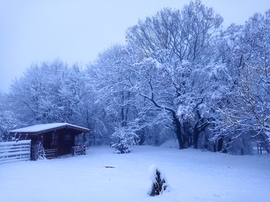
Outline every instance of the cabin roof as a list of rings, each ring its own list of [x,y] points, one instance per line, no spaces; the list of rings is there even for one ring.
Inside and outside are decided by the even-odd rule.
[[[67,123],[50,123],[48,124],[40,124],[27,127],[17,129],[9,131],[11,132],[9,133],[20,133],[35,134],[39,134],[51,131],[53,131],[65,128],[69,128],[75,130],[77,130],[83,132],[90,132],[90,130],[88,128],[82,127],[75,125]]]

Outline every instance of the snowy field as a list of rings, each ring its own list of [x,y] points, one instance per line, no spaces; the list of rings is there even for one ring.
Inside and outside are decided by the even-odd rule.
[[[71,201],[82,202],[144,202],[153,201],[157,202],[192,201],[209,201],[262,202],[270,201],[270,156],[266,154],[260,156],[256,155],[252,156],[234,156],[191,149],[179,150],[170,144],[166,144],[161,147],[143,146],[137,146],[130,154],[115,154],[113,149],[107,146],[97,147],[90,147],[87,151],[87,155],[74,157],[54,159],[54,160],[29,161],[3,164],[0,165],[0,193],[1,201],[10,202],[50,202],[63,201],[67,202]],[[171,187],[171,191],[155,197],[148,196],[147,193],[151,185],[150,174],[149,176],[148,169],[151,164],[156,164],[165,174]]]

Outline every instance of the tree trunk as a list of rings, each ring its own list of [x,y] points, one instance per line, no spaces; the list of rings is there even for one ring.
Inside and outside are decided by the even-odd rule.
[[[201,118],[201,117],[198,111],[197,111],[199,119],[194,126],[193,131],[193,142],[192,144],[195,149],[198,149],[199,139],[199,135],[200,137],[201,132],[205,131],[205,130],[210,124],[205,118]]]
[[[198,145],[199,137],[200,132],[197,127],[194,127],[193,138],[193,147],[196,149],[198,149]]]
[[[184,149],[184,144],[182,134],[181,128],[181,124],[175,112],[172,112],[174,125],[175,125],[175,132],[178,140],[179,148],[180,149]]]

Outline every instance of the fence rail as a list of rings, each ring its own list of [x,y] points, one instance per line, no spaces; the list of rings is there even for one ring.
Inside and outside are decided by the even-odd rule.
[[[58,149],[45,149],[45,155],[46,159],[52,159],[57,158],[58,154]]]
[[[71,152],[73,156],[78,155],[85,155],[86,153],[86,149],[84,145],[80,146],[73,146],[71,150]]]
[[[23,161],[30,160],[31,146],[31,140],[23,140],[19,141],[5,142],[0,142],[0,164],[3,163],[19,161]]]

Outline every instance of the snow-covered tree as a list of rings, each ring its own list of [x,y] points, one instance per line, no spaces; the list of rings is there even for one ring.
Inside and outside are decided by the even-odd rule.
[[[95,103],[94,107],[96,111],[95,117],[96,121],[95,131],[105,138],[109,138],[113,134],[118,134],[116,131],[124,129],[132,134],[136,132],[142,128],[138,125],[137,116],[138,113],[137,108],[137,104],[140,101],[136,99],[136,95],[131,90],[136,78],[130,62],[132,59],[127,47],[119,45],[115,45],[101,53],[95,63],[89,66],[88,73],[91,77],[90,85],[92,86],[93,92],[95,92],[94,97]]]
[[[20,121],[22,125],[32,125],[40,123],[66,122],[88,126],[85,115],[87,97],[88,93],[86,86],[87,78],[82,70],[78,66],[69,67],[61,61],[57,60],[51,63],[44,63],[40,65],[34,65],[29,68],[22,77],[14,81],[7,96],[8,102],[8,106],[11,111],[15,112],[16,116]]]
[[[214,40],[218,35],[219,28],[223,19],[210,8],[205,7],[200,1],[195,1],[185,6],[182,11],[169,9],[164,9],[156,14],[155,16],[149,17],[144,21],[140,20],[138,24],[128,29],[126,36],[129,46],[133,48],[138,62],[134,64],[138,75],[139,81],[133,88],[149,103],[146,106],[154,113],[154,117],[158,117],[163,122],[164,126],[172,129],[176,135],[181,149],[190,146],[193,136],[193,127],[196,127],[199,134],[208,124],[207,119],[199,110],[205,100],[202,93],[207,94],[204,91],[208,81],[204,81],[203,85],[199,85],[198,81],[202,82],[203,78],[199,79],[195,76],[202,76],[201,72],[205,70],[204,66],[208,65],[213,60],[209,57],[210,51],[213,55]],[[199,124],[191,124],[189,119],[178,119],[188,116],[187,111],[193,114]],[[181,105],[185,106],[185,111],[181,110]],[[185,125],[187,129],[184,131]],[[181,115],[184,111],[184,116]]]
[[[252,17],[242,26],[231,25],[223,34],[223,42],[219,49],[221,58],[226,70],[226,79],[223,78],[223,86],[225,86],[224,81],[226,81],[226,85],[222,99],[216,107],[219,117],[216,117],[217,124],[215,126],[215,130],[213,140],[222,141],[221,150],[236,154],[248,154],[252,153],[252,141],[259,141],[263,142],[264,148],[269,151],[269,101],[269,69],[270,65],[269,38],[270,29],[269,24],[270,19],[269,10],[264,14],[256,14]]]
[[[243,31],[243,35],[239,42],[240,49],[237,54],[242,60],[241,64],[239,67],[239,81],[238,85],[239,91],[239,95],[244,104],[243,108],[244,108],[243,117],[241,115],[242,123],[247,125],[247,130],[254,130],[257,132],[254,137],[266,143],[265,148],[270,152],[269,138],[270,136],[270,96],[270,24],[270,9],[264,14],[256,14],[248,20]]]
[[[8,100],[7,100],[5,95],[1,93],[0,94],[0,141],[4,141],[8,140],[8,138],[7,136],[9,131],[15,127],[16,127],[21,124],[19,122],[19,121],[16,117],[15,113],[12,111],[8,109],[7,104]]]

